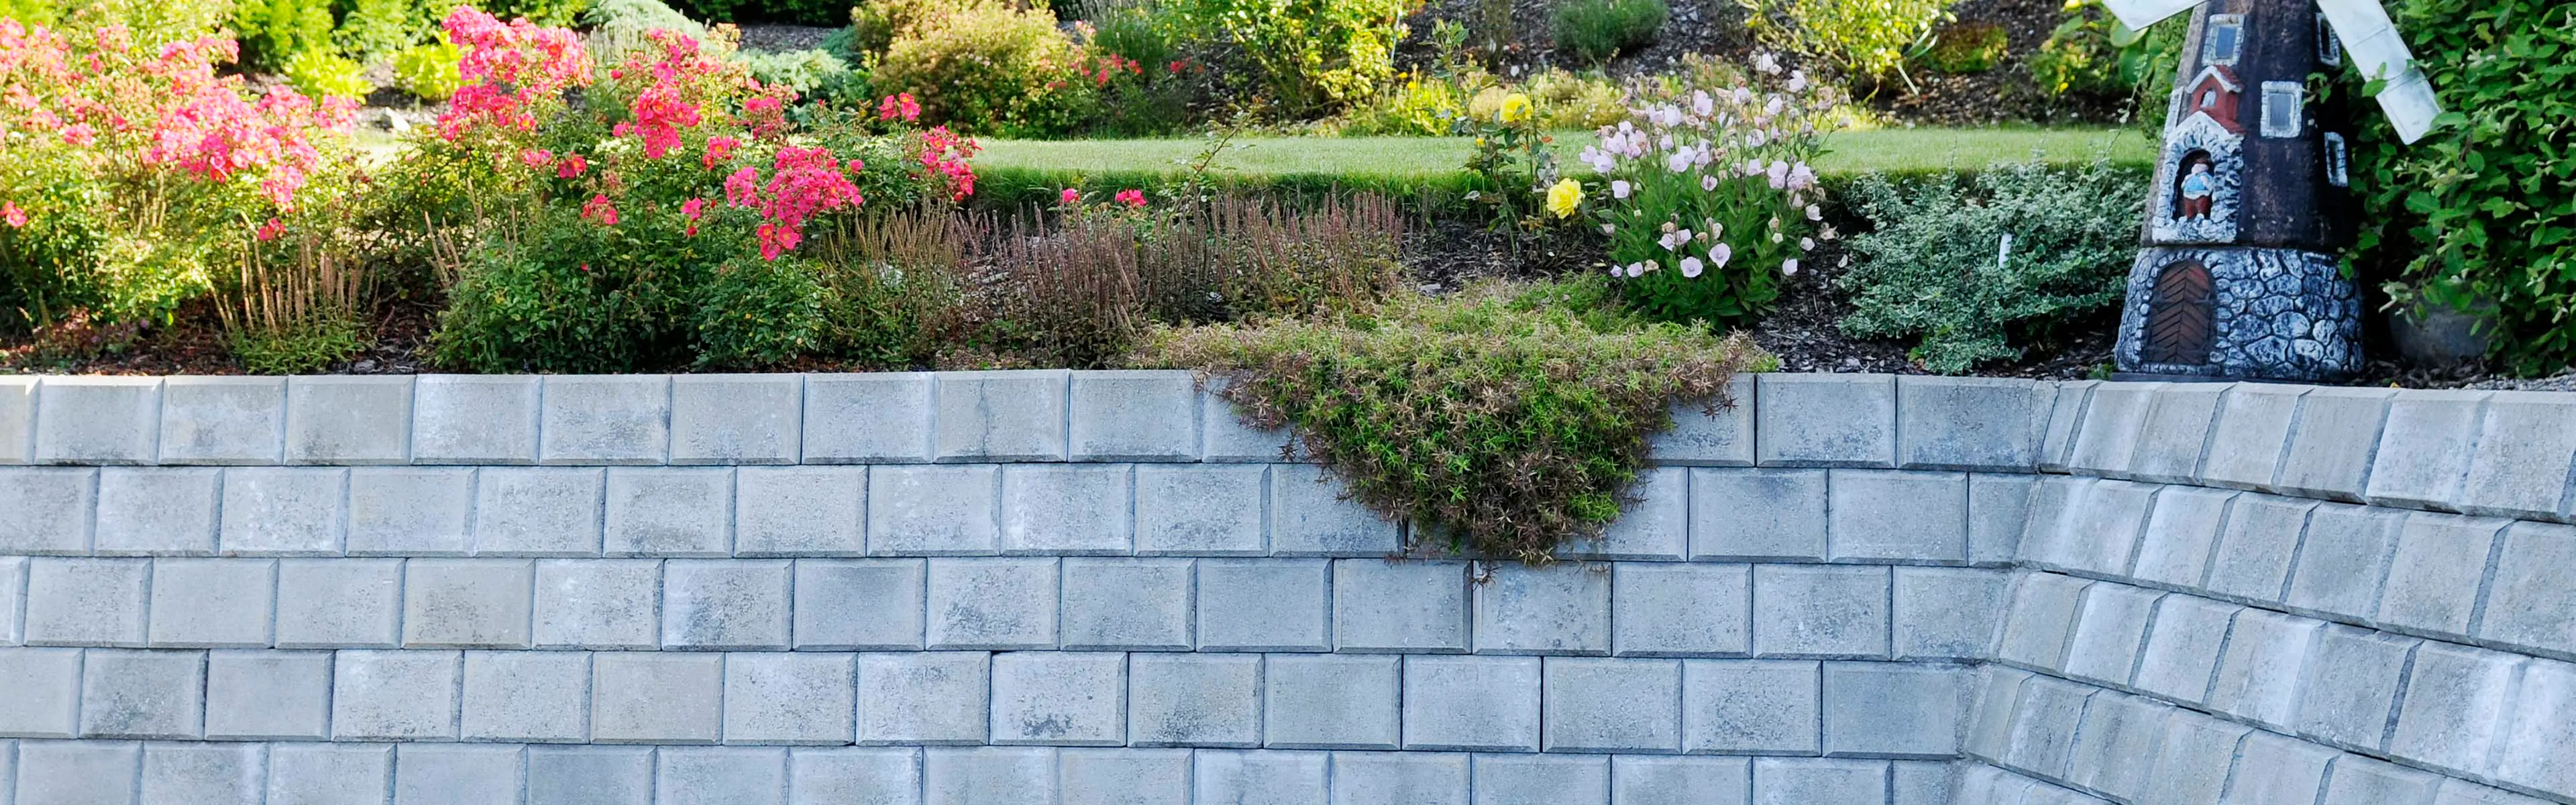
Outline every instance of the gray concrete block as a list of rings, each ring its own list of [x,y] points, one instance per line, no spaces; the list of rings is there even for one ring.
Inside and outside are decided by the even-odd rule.
[[[265,747],[253,744],[155,744],[144,746],[140,782],[140,801],[149,805],[261,805],[264,801]]]
[[[897,650],[920,649],[923,637],[925,567],[923,560],[802,560],[795,563],[793,633],[795,647],[800,650]]]
[[[403,569],[401,559],[291,559],[278,562],[275,643],[280,648],[394,647],[399,644]]]
[[[2170,486],[2157,494],[2135,557],[2133,576],[2178,587],[2198,587],[2205,579],[2212,552],[2231,504],[2239,492]]]
[[[411,441],[414,462],[430,464],[532,464],[537,462],[542,377],[536,376],[423,375],[415,379]]]
[[[1472,760],[1474,800],[1475,805],[1538,805],[1544,803],[1604,803],[1610,780],[1610,757],[1525,755],[1477,755]]]
[[[1560,558],[1577,559],[1651,561],[1682,561],[1688,558],[1688,468],[1662,467],[1641,471],[1627,493],[1635,499],[1624,502],[1620,517],[1606,528],[1599,540],[1578,540],[1561,543],[1554,554]]]
[[[1135,552],[1141,555],[1233,556],[1258,556],[1267,552],[1264,528],[1267,467],[1262,465],[1144,465],[1134,468]]]
[[[790,751],[789,768],[791,802],[819,802],[855,805],[919,805],[921,795],[920,750],[911,748],[799,748]]]
[[[1757,460],[1764,465],[1891,467],[1895,465],[1897,390],[1892,375],[1793,375],[1771,374],[1759,377]]]
[[[2152,763],[2151,779],[2156,781],[2139,800],[2140,805],[2182,805],[2219,802],[2242,740],[2252,729],[2188,712],[2172,715]]]
[[[1757,656],[1776,657],[1827,656],[1888,656],[1890,647],[1890,611],[1891,571],[1885,567],[1837,567],[1782,565],[1756,565],[1753,570],[1754,588],[1753,621],[1754,652]]]
[[[328,738],[333,656],[327,652],[215,651],[207,655],[204,736],[216,740],[324,740]]]
[[[1969,679],[1965,667],[1939,664],[1914,664],[1825,662],[1822,673],[1822,746],[1828,756],[1948,758],[1958,754]]]
[[[605,652],[593,656],[590,702],[591,738],[593,743],[634,744],[714,744],[721,738],[724,655],[711,654],[620,652]]]
[[[2082,594],[2089,582],[2071,577],[2046,573],[2036,573],[2018,577],[2012,584],[2011,599],[1997,643],[1997,658],[2027,666],[2055,670],[2064,666],[2066,646],[2080,612]]]
[[[265,647],[271,644],[271,608],[275,587],[275,560],[166,558],[155,561],[150,591],[152,613],[147,631],[147,643],[161,648]]]
[[[1471,782],[1470,756],[1463,754],[1433,753],[1383,753],[1335,752],[1332,765],[1332,804],[1337,805],[1468,805]]]
[[[931,454],[931,374],[925,373],[808,375],[805,379],[802,459],[808,463],[904,463],[929,461]]]
[[[621,468],[607,470],[605,479],[602,553],[608,556],[719,557],[731,555],[731,530],[734,517],[734,473],[729,469]],[[486,470],[487,477],[502,470]]]
[[[426,559],[406,562],[404,588],[403,646],[410,648],[527,648],[531,642],[533,562],[524,560]]]
[[[2360,756],[2346,755],[2335,759],[2328,784],[2320,802],[2324,805],[2375,805],[2379,803],[2430,803],[2442,778],[2428,773],[2406,769]]]
[[[1689,497],[1691,558],[1698,560],[1792,559],[1824,560],[1828,541],[1828,472],[1810,469],[1696,469],[1691,472]]]
[[[1328,799],[1327,772],[1330,756],[1325,752],[1242,751],[1195,750],[1194,754],[1194,778],[1196,802],[1226,805],[1325,805]]]
[[[1967,476],[1963,473],[1859,470],[1834,470],[1829,476],[1829,556],[1836,560],[1896,560],[1967,561],[1968,511]]]
[[[344,553],[344,527],[347,522],[347,470],[339,468],[242,467],[225,470],[222,485],[220,549],[226,555],[330,556]]]
[[[98,475],[96,523],[91,552],[100,555],[210,556],[216,552],[216,505],[218,500],[219,470],[192,468],[104,468]],[[60,512],[58,519],[76,523],[82,518],[71,512]]]
[[[2142,650],[2152,611],[2160,596],[2158,592],[2104,582],[2087,588],[2069,644],[2064,671],[2073,678],[2111,686],[2123,686],[2129,682],[2134,664]]]
[[[2026,505],[2023,534],[2015,543],[2015,550],[2010,559],[2019,566],[2052,569],[2064,568],[2066,558],[2077,552],[2067,545],[2065,522],[2071,515],[2070,508],[2079,492],[2096,483],[2095,479],[2052,475],[2034,478]]]
[[[1055,648],[1058,644],[1058,613],[1060,572],[1057,559],[1016,558],[1012,559],[939,559],[928,562],[927,581],[926,646],[936,649],[976,649],[999,650]]]
[[[0,511],[53,513],[49,516],[0,518],[0,550],[13,554],[76,555],[89,553],[100,471],[92,468],[0,468]]]
[[[1067,399],[1070,373],[1062,370],[1027,370],[1019,371],[945,372],[934,375],[935,423],[935,460],[946,462],[1003,461],[1064,461],[1067,457]]]
[[[2160,391],[2166,387],[2164,383],[2110,382],[2094,386],[2077,430],[2074,434],[2067,462],[2068,468],[2084,474],[2126,477],[2136,453],[2140,436]]]
[[[1191,750],[1064,749],[1057,754],[1059,805],[1187,805],[1190,800]]]
[[[2567,425],[2576,419],[2576,409],[2562,395],[2527,392],[2503,392],[2489,399],[2475,450],[2454,509],[2468,514],[2558,519],[2567,511],[2571,482],[2570,459],[2576,456],[2576,429]]]
[[[1201,459],[1208,462],[1261,463],[1287,461],[1294,452],[1290,430],[1286,427],[1258,428],[1247,422],[1237,407],[1222,395],[1231,382],[1226,377],[1209,377],[1206,391],[1199,399],[1199,420],[1203,434]]]
[[[2036,468],[2049,403],[2054,397],[2053,387],[2016,379],[1905,376],[1897,378],[1899,451],[1898,466],[1917,469],[1940,469],[2028,471]]]
[[[2095,695],[2117,696],[2094,687],[2043,676],[2031,678],[2020,686],[2012,711],[2001,760],[2003,765],[2054,779],[2063,779],[2067,774],[2083,715]]]
[[[1650,453],[1656,463],[1669,466],[1752,466],[1755,458],[1755,400],[1758,393],[1756,375],[1735,374],[1716,399],[1696,401],[1676,401],[1668,408],[1672,427],[1649,436]]]
[[[1133,552],[1131,478],[1133,471],[1130,465],[1053,466],[1016,464],[1002,469],[1000,549],[1005,554],[1057,555],[1115,555]]]
[[[788,374],[673,375],[670,390],[670,461],[675,464],[797,464],[801,454],[804,391],[802,375]]]
[[[1196,646],[1203,651],[1328,651],[1332,649],[1332,561],[1317,559],[1208,559],[1198,561],[1195,606]]]
[[[2327,766],[2338,754],[2334,750],[2297,740],[2257,731],[2245,740],[2238,763],[2240,769],[2261,771],[2235,775],[2229,782],[2225,802],[2316,802],[2321,791]]]
[[[539,747],[530,747],[526,759],[527,783],[526,805],[652,805],[654,750],[641,747]]]
[[[1192,561],[1185,559],[1076,558],[1063,559],[1060,644],[1068,650],[1189,650],[1192,645]]]
[[[2239,608],[2186,595],[2169,595],[2157,602],[2157,609],[2134,675],[2135,688],[2188,704],[2203,704],[2229,630]]]
[[[2502,782],[2548,793],[2576,791],[2576,766],[2566,760],[2576,748],[2576,664],[2535,659],[2526,667],[2512,706],[2515,716],[2501,739],[2492,777]]]
[[[460,651],[408,651],[340,651],[334,657],[331,727],[333,740],[454,740],[461,658]]]
[[[2303,396],[2297,421],[2283,461],[2278,486],[2286,494],[2359,502],[2395,390],[2387,389],[2343,388],[2318,388]]]
[[[2391,401],[2388,416],[2375,455],[2363,497],[2372,504],[2413,508],[2450,508],[2461,498],[2463,478],[2467,477],[2483,418],[2484,404],[2492,392],[2463,390],[2412,390],[2399,392]]]
[[[1334,607],[1332,636],[1339,651],[1426,653],[1454,653],[1467,651],[1470,644],[1470,613],[1466,565],[1461,562],[1346,559],[1334,562],[1332,588]]]
[[[1192,374],[1185,371],[1082,371],[1070,375],[1070,458],[1077,461],[1196,461],[1200,455],[1199,398]]]
[[[137,800],[141,744],[126,742],[52,742],[29,741],[19,744],[17,802],[26,805],[129,805]]]
[[[1888,764],[1883,761],[1760,758],[1753,761],[1753,804],[1764,805],[1862,805],[1887,801]]]
[[[2576,583],[2576,572],[2576,527],[2522,522],[2506,528],[2476,633],[2479,638],[2567,654],[2576,654]]]
[[[524,789],[523,751],[520,747],[422,744],[413,744],[396,748],[392,805],[471,805],[517,801]]]
[[[2065,487],[2067,497],[2053,519],[2031,518],[2030,530],[2021,547],[2021,558],[2044,567],[2086,571],[2109,575],[2126,574],[2130,570],[2145,523],[2149,520],[2153,499],[2163,487],[2118,480],[2075,481]]]
[[[783,650],[790,647],[792,564],[784,560],[670,560],[663,565],[661,643],[667,649]]]
[[[2512,689],[2525,660],[2517,656],[2439,643],[2425,643],[2417,650],[2406,681],[2404,698],[2394,720],[2387,747],[2387,754],[2466,774],[2481,773],[2495,749],[2502,726],[2513,717]]]
[[[1996,629],[2010,592],[2008,573],[1984,569],[1899,567],[1893,570],[1892,653],[1899,658],[1985,658],[1991,654]]]
[[[384,805],[390,788],[394,749],[393,745],[287,744],[269,748],[267,776],[267,802],[271,805]]]
[[[2399,533],[2408,518],[2406,513],[2365,506],[2322,505],[2311,514],[2304,542],[2298,552],[2285,602],[2292,607],[2347,617],[2367,618],[2376,612]]]
[[[2263,602],[2277,602],[2284,598],[2289,574],[2310,513],[2320,504],[2299,499],[2249,495],[2238,498],[2232,505],[2214,552],[2206,588],[2215,592]]]
[[[2161,744],[2176,709],[2143,697],[2098,693],[2088,708],[2072,749],[2069,782],[2110,795],[2116,799],[2135,802],[2153,782],[2151,761]]]
[[[156,460],[162,379],[153,376],[61,376],[47,378],[36,388],[38,414],[35,419],[33,462],[63,464],[146,464]]]
[[[534,641],[539,648],[650,649],[660,646],[659,623],[662,564],[646,560],[549,560],[536,563]]]
[[[1613,653],[1622,656],[1672,656],[1749,655],[1751,651],[1751,568],[1740,564],[1677,564],[1613,563],[1611,634]]]
[[[2401,692],[2406,668],[2420,640],[2393,637],[2370,630],[2329,624],[2320,635],[2304,668],[2306,678],[2292,724],[2301,735],[2322,742],[2374,752],[2379,751]]]
[[[2283,730],[2291,729],[2305,667],[2325,624],[2316,621],[2259,610],[2245,610],[2234,621],[2214,674],[2207,703],[2210,709]]]
[[[1563,562],[1544,567],[1506,566],[1496,568],[1483,584],[1475,585],[1473,635],[1477,654],[1609,654],[1611,649],[1612,567],[1607,564]]]
[[[287,379],[284,453],[288,464],[398,464],[408,462],[413,388],[410,376],[300,376]]]
[[[598,556],[602,553],[603,470],[596,468],[517,468],[495,467],[478,472],[473,543],[478,556]]]
[[[802,653],[736,653],[727,655],[725,669],[724,741],[733,744],[843,745],[853,741],[855,668],[854,655]]]
[[[169,464],[273,464],[282,459],[287,379],[271,377],[168,377],[163,384],[159,426],[158,461]]]
[[[1968,557],[1971,562],[1982,565],[2013,562],[2028,524],[2029,506],[2036,480],[2029,476],[1976,474],[1969,477]]]
[[[995,553],[999,546],[999,468],[992,466],[955,467],[881,467],[871,468],[865,509],[869,552],[874,555],[970,555]]]
[[[1282,654],[1267,657],[1264,702],[1264,745],[1273,748],[1342,749],[1397,749],[1401,740],[1400,657],[1384,655]]]
[[[0,689],[10,690],[13,695],[0,699],[0,735],[34,738],[70,738],[77,734],[81,679],[81,653],[79,649],[25,648],[0,648]]]
[[[1750,769],[1748,760],[1741,758],[1665,757],[1622,755],[1612,757],[1611,805],[1674,805],[1678,803],[1705,803],[1709,805],[1745,805],[1750,791]]]
[[[671,385],[669,375],[612,375],[598,376],[554,375],[543,378],[539,463],[599,465],[665,464],[670,440]]]
[[[30,557],[0,557],[0,646],[18,645],[23,643],[23,614],[25,610],[26,586],[30,563]]]
[[[924,752],[923,787],[925,805],[1051,805],[1055,804],[1056,750],[1049,748],[964,748],[960,749],[931,749]]]
[[[348,521],[345,548],[350,555],[427,556],[463,556],[472,552],[475,470],[468,468],[397,468],[369,467],[350,470],[348,485]]]
[[[978,652],[919,652],[861,655],[857,659],[856,741],[860,744],[982,744],[987,740],[990,684],[989,654]]]
[[[28,645],[56,645],[138,647],[147,644],[147,595],[151,569],[150,559],[84,559],[39,557],[29,561],[24,618],[24,642]]]
[[[995,744],[1081,746],[1117,746],[1126,743],[1127,654],[1116,653],[1058,652],[1014,652],[995,655],[992,661],[991,737]]]
[[[579,652],[474,651],[464,655],[459,737],[468,741],[555,743],[577,743],[589,740],[587,708],[592,671],[590,654]]]
[[[2101,385],[2101,381],[2059,381],[2041,384],[2041,394],[2046,401],[2045,424],[2041,439],[2038,470],[2063,473],[2093,388]]]
[[[2379,622],[2459,639],[2469,633],[2495,541],[2510,521],[2416,512],[2408,517],[2399,534],[2375,620]]]
[[[735,472],[734,553],[743,556],[858,556],[866,553],[865,533],[868,478],[866,469],[854,467],[746,467]]]
[[[2434,805],[2544,805],[2542,800],[2455,779],[2447,779],[2440,782]]]
[[[2230,386],[2221,399],[2218,416],[2209,439],[2210,448],[2198,478],[2205,485],[2270,492],[2279,476],[2283,457],[2290,443],[2301,399],[2310,389],[2304,386],[2241,383]]]
[[[1127,741],[1136,746],[1259,747],[1262,723],[1262,657],[1247,655],[1149,654],[1130,654]]]
[[[1343,485],[1317,465],[1281,464],[1270,467],[1269,519],[1270,547],[1274,556],[1380,557],[1400,552],[1403,543],[1397,524],[1354,500],[1342,499]]]
[[[2225,390],[2223,386],[2192,384],[2176,384],[2163,387],[2155,395],[2139,430],[2137,444],[2124,475],[2142,481],[2165,483],[2184,483],[2190,481],[2200,468],[2220,400]]]
[[[40,378],[33,376],[0,377],[0,464],[22,464],[30,461],[34,438],[37,389]]]
[[[1542,749],[1549,752],[1674,752],[1680,750],[1682,675],[1681,661],[1653,659],[1606,659],[1552,657],[1544,658]]]
[[[1740,660],[1687,660],[1683,668],[1682,751],[1694,754],[1814,754],[1821,751],[1820,725],[1822,716],[1819,662],[1808,661]]]

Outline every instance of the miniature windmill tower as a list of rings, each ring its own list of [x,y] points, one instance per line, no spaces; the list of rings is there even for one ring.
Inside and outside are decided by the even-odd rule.
[[[2171,103],[2139,257],[2131,270],[2117,350],[2118,369],[2132,375],[2313,381],[2346,377],[2360,368],[2361,302],[2357,285],[2342,274],[2336,254],[2353,239],[2355,213],[2350,181],[2348,118],[2315,102],[2306,80],[2313,73],[2341,68],[2348,58],[2367,77],[2389,79],[2377,98],[2402,138],[2411,143],[2426,132],[2438,110],[2432,90],[2376,0],[2112,0],[2106,5],[2129,27],[2141,29],[2197,4]]]

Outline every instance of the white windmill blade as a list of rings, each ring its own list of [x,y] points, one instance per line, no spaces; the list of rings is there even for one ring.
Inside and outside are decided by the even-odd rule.
[[[2413,57],[2386,11],[2377,0],[2318,0],[2320,7],[2356,67],[2366,78],[2388,80],[2376,98],[2405,143],[2412,144],[2426,133],[2442,110],[2428,80],[2414,62]]]
[[[2376,97],[2380,105],[2403,142],[2410,145],[2421,139],[2429,130],[2442,109],[2428,80],[2421,71],[2410,66],[2406,71],[2388,83]]]
[[[2105,5],[2122,24],[2133,30],[2143,30],[2156,23],[2197,6],[2202,0],[2105,0]]]

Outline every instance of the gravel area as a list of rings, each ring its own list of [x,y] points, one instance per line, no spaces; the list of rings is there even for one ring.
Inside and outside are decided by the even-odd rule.
[[[738,26],[740,33],[740,49],[752,51],[785,52],[818,49],[835,28],[771,23],[746,23]]]

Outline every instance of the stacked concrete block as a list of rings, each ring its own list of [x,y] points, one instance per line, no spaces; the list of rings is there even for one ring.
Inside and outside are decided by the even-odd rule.
[[[1716,399],[1674,402],[1670,411],[1672,427],[1651,437],[1652,450],[1657,463],[1674,466],[1748,466],[1754,463],[1756,402],[1758,395],[1756,376],[1740,374],[1733,377],[1724,395]]]
[[[868,474],[857,467],[744,467],[732,473],[732,549],[736,556],[855,556],[864,554]]]
[[[1193,376],[1184,371],[1110,371],[1074,373],[1069,384],[1069,457],[1075,461],[1171,461],[1196,459],[1200,454],[1200,404]]]
[[[408,462],[413,378],[390,375],[386,377],[296,377],[287,381],[284,449],[288,464],[391,464]]]
[[[288,380],[280,378],[226,377],[171,377],[164,382],[159,424],[158,461],[167,464],[274,464],[282,460],[286,421]],[[0,386],[0,395],[6,395],[6,386]]]
[[[609,556],[727,556],[733,549],[731,536],[734,475],[723,469],[615,468],[605,474],[602,553]],[[524,522],[539,519],[535,500],[523,500],[524,511],[506,519]],[[555,508],[554,519],[570,522],[571,506]],[[492,475],[502,471],[487,471],[487,489]],[[562,501],[569,504],[575,496],[563,495]]]
[[[1260,744],[1262,657],[1254,655],[1138,653],[1129,656],[1128,743],[1137,746],[1251,747]]]
[[[536,463],[539,450],[539,424],[541,416],[542,379],[535,377],[433,375],[415,378],[411,443],[415,463],[470,465]]]
[[[934,376],[935,460],[950,462],[1064,461],[1067,457],[1067,419],[1069,373],[1058,371],[1000,371],[988,372],[942,373]]]
[[[1046,555],[1119,555],[1134,551],[1131,494],[1133,467],[1121,464],[1102,465],[1035,465],[1006,467],[1002,474],[1000,552],[1007,554]]]
[[[1550,752],[1671,752],[1680,750],[1682,702],[1682,661],[1656,659],[1547,657],[1544,661],[1543,748]]]
[[[2046,423],[2057,391],[2052,385],[2007,379],[1904,376],[1897,379],[1898,411],[1898,466],[1915,469],[2026,471],[2036,465]]]
[[[151,463],[157,458],[162,379],[146,377],[50,377],[37,386],[32,459],[34,463],[105,465]]]
[[[1759,377],[1756,458],[1761,465],[1856,467],[1894,467],[1896,462],[1897,384],[1891,375],[1790,375],[1774,374]]]
[[[614,465],[663,463],[669,460],[672,380],[664,376],[552,376],[545,378],[541,396],[539,462],[551,464]]]
[[[470,468],[367,467],[349,470],[347,485],[347,522],[343,545],[346,555],[411,557],[466,556],[474,551],[475,499],[478,470]]]
[[[673,464],[794,464],[801,458],[804,391],[801,375],[696,375],[673,377],[670,390],[670,445],[667,458]]]
[[[800,456],[805,463],[857,464],[925,462],[932,457],[933,376],[922,372],[854,375],[818,375],[805,378]]]

